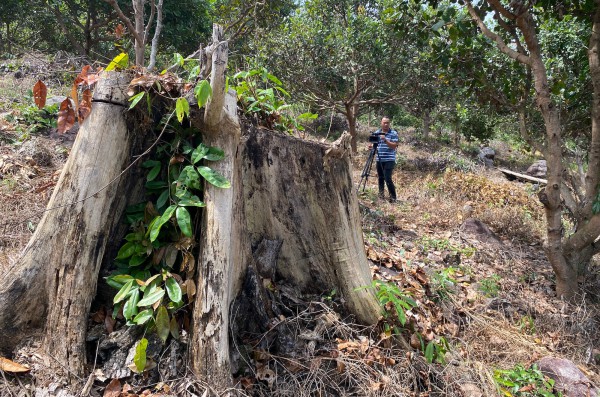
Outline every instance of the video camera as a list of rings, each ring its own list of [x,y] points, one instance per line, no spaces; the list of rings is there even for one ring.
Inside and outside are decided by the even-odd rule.
[[[376,132],[369,135],[369,140],[367,140],[371,143],[377,143],[379,142],[382,135],[385,135],[385,133],[381,132],[378,133]]]

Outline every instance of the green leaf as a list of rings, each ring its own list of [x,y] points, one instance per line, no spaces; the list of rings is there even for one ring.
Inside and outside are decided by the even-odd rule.
[[[193,164],[195,164],[202,160],[208,153],[210,148],[201,143],[198,146],[192,153],[191,158]]]
[[[269,73],[267,74],[267,78],[276,84],[280,86],[282,85],[282,82],[275,76]]]
[[[110,71],[116,69],[123,69],[127,68],[129,62],[129,58],[127,53],[121,53],[115,57],[109,64],[106,68],[105,71]]]
[[[196,170],[194,166],[188,165],[182,170],[178,180],[180,183],[189,188],[198,190],[201,189],[200,182],[200,176]]]
[[[146,356],[146,350],[148,345],[148,341],[146,338],[142,338],[136,347],[136,351],[133,359],[137,370],[140,372],[143,372],[146,366],[147,359]]]
[[[188,80],[193,80],[199,75],[200,71],[200,66],[198,65],[191,70],[189,75]]]
[[[175,53],[174,56],[174,64],[176,64],[180,66],[184,66],[184,59],[182,55],[178,53]]]
[[[166,281],[166,289],[169,297],[173,302],[177,303],[181,302],[182,296],[182,292],[180,287],[177,281],[173,277],[169,277]]]
[[[170,331],[170,322],[169,315],[166,308],[164,306],[160,306],[157,313],[155,322],[156,326],[156,330],[158,335],[164,343],[167,339],[169,335]]]
[[[151,309],[145,309],[137,314],[133,320],[134,324],[140,325],[145,324],[148,320],[152,318],[153,314],[153,310]]]
[[[206,205],[205,203],[201,201],[196,195],[186,198],[181,199],[178,204],[180,206],[188,207],[192,206],[197,207],[205,207]]]
[[[181,97],[177,99],[176,104],[176,112],[177,118],[180,123],[182,122],[185,116],[189,117],[189,104],[186,98],[182,97]]]
[[[139,307],[150,306],[158,301],[164,296],[165,292],[162,288],[157,288],[153,290],[147,290],[145,294],[144,293],[144,298],[137,303],[138,308]]]
[[[131,293],[130,297],[126,302],[123,309],[123,315],[126,320],[130,320],[136,315],[138,314],[138,310],[137,303],[139,302],[140,292],[138,287],[135,287]]]
[[[434,347],[433,341],[432,341],[427,344],[424,354],[426,359],[428,363],[433,363]]]
[[[128,281],[133,280],[133,277],[130,275],[125,275],[116,275],[110,276],[106,278],[107,284],[108,284],[112,287],[117,289],[121,289]]]
[[[138,266],[144,263],[147,258],[147,255],[135,255],[131,257],[128,263],[129,266],[132,267]]]
[[[116,259],[124,259],[129,257],[135,254],[137,247],[137,242],[126,242],[119,250]]]
[[[207,80],[203,80],[198,83],[194,89],[194,94],[198,102],[198,105],[200,108],[204,106],[212,95],[212,88]]]
[[[150,241],[153,242],[158,237],[161,227],[167,222],[168,222],[175,211],[177,207],[173,205],[167,208],[163,214],[163,215],[158,218],[152,225],[150,232]]]
[[[434,31],[438,31],[440,28],[444,26],[446,22],[443,20],[441,20],[432,26],[432,30]]]
[[[198,172],[210,183],[215,186],[222,188],[228,188],[232,186],[229,181],[221,175],[215,171],[208,167],[202,166],[197,168]]]
[[[143,91],[129,98],[129,100],[131,103],[129,109],[129,110],[133,109],[144,96],[144,94],[147,92]]]
[[[178,324],[175,316],[174,315],[171,319],[170,324],[170,332],[173,337],[173,338],[178,340],[180,335],[179,334],[179,324]]]
[[[153,181],[159,174],[161,170],[161,164],[157,164],[159,165],[153,167],[150,171],[147,176],[147,181]]]
[[[147,160],[142,163],[142,167],[145,168],[153,168],[161,164],[161,162],[157,160]]]
[[[176,216],[177,222],[183,234],[188,237],[192,237],[192,232],[190,215],[188,211],[185,207],[178,207],[176,211]]]
[[[165,205],[169,198],[169,190],[167,189],[161,194],[157,200],[156,204],[156,208],[161,208]]]
[[[224,151],[218,148],[214,147],[209,147],[208,153],[206,154],[205,159],[211,161],[217,161],[222,160],[225,156]]]
[[[122,288],[118,291],[113,300],[113,303],[117,303],[121,301],[126,298],[130,291],[135,281],[134,279],[131,279],[124,284]]]

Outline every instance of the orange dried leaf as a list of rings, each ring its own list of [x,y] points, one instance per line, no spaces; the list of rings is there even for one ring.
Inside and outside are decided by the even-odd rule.
[[[78,112],[77,104],[79,103],[77,84],[73,84],[71,92],[71,97],[76,106],[75,109],[76,115]]]
[[[79,104],[79,108],[78,112],[80,123],[84,121],[90,113],[91,112],[92,100],[92,95],[91,90],[87,89],[83,91],[82,96],[82,100]]]
[[[80,85],[84,83],[84,82],[87,83],[88,74],[91,68],[91,66],[89,65],[85,65],[82,69],[82,70],[78,75],[75,80],[74,84],[76,85]]]
[[[114,33],[116,38],[119,39],[123,36],[124,31],[124,27],[123,25],[119,23],[115,28]]]
[[[60,109],[58,115],[58,120],[57,124],[59,133],[64,133],[70,129],[75,123],[75,112],[73,108],[72,104],[69,98],[67,98],[60,104]]]
[[[110,383],[107,386],[104,392],[103,397],[119,397],[121,393],[122,387],[120,381],[117,379],[112,379]]]
[[[5,358],[1,357],[0,358],[0,370],[7,372],[16,373],[20,373],[29,372],[31,368],[28,368],[22,365]]]
[[[47,95],[47,88],[45,84],[40,80],[39,79],[35,85],[34,85],[33,89],[34,101],[40,110],[41,109],[45,106]]]

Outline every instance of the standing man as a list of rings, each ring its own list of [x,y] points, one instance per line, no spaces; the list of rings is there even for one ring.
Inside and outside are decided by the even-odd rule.
[[[379,193],[379,197],[383,199],[384,197],[384,182],[388,189],[390,202],[396,202],[397,198],[394,184],[392,180],[392,175],[396,159],[396,151],[399,140],[398,133],[392,129],[389,117],[383,117],[381,121],[381,128],[372,134],[379,136],[377,151],[377,159],[376,164],[378,177]]]

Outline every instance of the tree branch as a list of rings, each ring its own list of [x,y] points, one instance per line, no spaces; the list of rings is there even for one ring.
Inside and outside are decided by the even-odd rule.
[[[500,50],[511,58],[520,62],[527,65],[532,65],[532,61],[530,57],[526,55],[520,53],[516,51],[509,47],[499,35],[491,31],[485,24],[472,5],[471,1],[467,1],[466,3],[468,11],[472,18],[485,36],[494,41]],[[490,4],[492,3],[490,0]]]
[[[143,42],[142,37],[140,37],[133,24],[129,18],[124,14],[115,0],[103,0],[107,3],[112,6],[120,20],[123,21],[134,38],[136,40],[139,42]]]
[[[147,43],[149,40],[150,29],[152,25],[156,12],[156,4],[155,0],[150,0],[151,8],[151,12],[148,21],[144,30],[144,43]],[[162,0],[159,0],[160,4],[161,9],[162,7]],[[156,33],[153,38],[153,42],[156,37]],[[162,16],[162,8],[160,12]],[[161,28],[162,26],[162,20],[161,22]],[[158,20],[157,23],[158,25]]]
[[[163,24],[162,25],[163,19],[162,9],[163,7],[163,0],[159,0],[157,7],[156,26],[154,34],[152,41],[150,59],[148,67],[148,70],[153,70],[156,62],[156,58],[158,47],[159,39]],[[154,0],[152,0],[152,4],[155,5]]]

